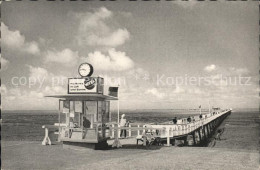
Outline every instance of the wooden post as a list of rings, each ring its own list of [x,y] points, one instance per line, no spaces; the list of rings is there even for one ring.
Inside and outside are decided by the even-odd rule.
[[[205,126],[202,127],[203,135],[204,139],[206,139],[207,138],[205,130]]]
[[[212,133],[213,129],[212,126],[212,122],[210,122],[209,125],[209,129]]]
[[[111,132],[112,130],[111,137],[112,138],[116,137],[115,136],[114,133],[115,135],[114,131],[115,132],[114,126],[115,127],[113,123],[112,125],[112,129]]]
[[[146,146],[146,143],[147,139],[145,135],[143,138],[143,146]]]
[[[59,126],[59,131],[58,138],[58,142],[61,142],[61,132],[62,128],[60,127],[60,123]]]
[[[116,131],[118,133],[115,133],[115,139],[112,145],[112,147],[118,147],[116,148],[122,147],[122,146],[118,138],[119,134],[117,128]],[[118,125],[117,126],[118,128]]]
[[[209,125],[210,124],[206,125],[207,130],[208,134],[207,132],[208,136],[210,136],[210,132],[208,127]]]
[[[138,129],[137,134],[139,137],[140,133],[140,130]],[[136,126],[139,128],[140,126],[141,125]]]
[[[187,137],[189,136],[185,136],[184,139],[184,145],[187,145]]]
[[[112,119],[111,115],[111,112],[109,112],[109,122],[111,122],[111,117]]]
[[[131,124],[129,124],[129,137],[131,137]]]
[[[175,130],[174,135],[177,135],[178,133],[178,127],[179,126],[175,125]]]
[[[167,136],[167,146],[170,146],[170,128],[168,126],[166,130]]]
[[[120,128],[120,124],[117,124],[118,130],[117,131],[119,139],[121,136],[120,135],[121,129]]]
[[[43,142],[42,140],[42,145],[47,145],[47,144],[51,145],[51,141],[48,135],[49,135],[48,127],[47,129],[45,126],[45,136]]]
[[[201,143],[202,138],[201,137],[200,127],[198,131],[199,136],[199,140]]]
[[[195,133],[194,131],[192,137],[193,135],[193,142],[194,144],[192,145],[196,145],[195,134]]]
[[[174,137],[172,140],[172,144],[171,142],[172,146],[175,146],[176,140]]]
[[[59,100],[59,131],[58,138],[58,142],[61,142],[61,129],[60,125],[61,117],[60,115],[61,111],[60,112],[61,108],[60,103],[61,100]]]

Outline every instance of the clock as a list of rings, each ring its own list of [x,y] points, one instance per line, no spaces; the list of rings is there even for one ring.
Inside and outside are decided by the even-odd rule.
[[[91,76],[92,75],[94,70],[93,71],[93,66],[91,64],[87,63],[83,63],[79,66],[78,70],[79,74],[83,77]]]

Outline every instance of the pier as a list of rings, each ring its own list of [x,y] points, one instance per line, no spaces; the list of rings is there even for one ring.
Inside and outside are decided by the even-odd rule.
[[[68,94],[52,95],[45,96],[47,97],[58,98],[59,110],[59,122],[53,125],[44,125],[41,127],[45,129],[45,135],[41,145],[51,145],[52,143],[49,137],[49,129],[58,129],[58,132],[54,133],[58,135],[58,141],[62,142],[64,147],[83,146],[95,149],[104,148],[108,148],[108,140],[113,140],[112,147],[121,147],[120,138],[120,130],[128,131],[128,136],[133,139],[134,136],[137,144],[141,141],[144,146],[149,145],[164,145],[168,146],[175,145],[179,140],[185,145],[190,142],[194,145],[199,145],[208,140],[222,121],[231,113],[231,109],[221,110],[218,108],[214,108],[206,114],[201,114],[201,105],[200,107],[200,115],[179,119],[175,118],[170,121],[158,124],[143,124],[131,123],[129,126],[119,127],[119,118],[120,112],[118,106],[118,122],[114,124],[111,120],[110,102],[114,100],[119,104],[118,91],[118,87],[108,87],[108,94],[105,94],[104,85],[104,78],[97,76],[92,76],[94,70],[92,65],[88,63],[82,63],[79,67],[79,73],[81,77],[68,78]],[[135,135],[131,134],[136,131]]]
[[[143,145],[146,145],[147,135],[148,134],[153,138],[159,139],[161,143],[167,146],[177,145],[175,144],[179,141],[182,141],[184,145],[188,145],[188,138],[193,138],[190,142],[194,145],[200,145],[206,142],[215,132],[217,128],[226,117],[231,114],[231,108],[226,110],[220,111],[202,115],[193,117],[193,121],[189,122],[185,118],[180,121],[184,123],[178,123],[174,124],[173,122],[166,122],[162,124],[130,124],[129,127],[120,127],[116,124],[110,124],[110,128],[109,128],[111,136],[110,139],[114,139],[114,144],[113,142],[114,147],[121,147],[119,134],[121,130],[128,130],[128,137],[136,137],[137,145],[139,140],[143,141]],[[132,132],[137,131],[136,136],[132,136]]]

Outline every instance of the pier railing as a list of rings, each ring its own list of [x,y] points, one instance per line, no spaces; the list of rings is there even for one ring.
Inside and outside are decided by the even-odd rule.
[[[201,128],[208,124],[219,117],[231,111],[229,110],[224,110],[226,111],[212,113],[204,115],[203,116],[202,118],[191,122],[173,124],[173,121],[171,124],[170,122],[159,124],[130,123],[128,127],[121,127],[115,122],[106,123],[107,127],[102,127],[103,130],[98,129],[97,131],[105,132],[101,134],[99,134],[103,137],[110,137],[110,139],[116,139],[120,138],[120,131],[122,130],[126,130],[128,135],[126,136],[131,137],[141,137],[147,132],[151,132],[162,139],[166,139],[167,141],[167,146],[170,146],[170,138],[174,138],[175,137],[188,135]],[[57,123],[53,125],[43,125],[45,126],[41,127],[45,129],[45,135],[44,139],[42,143],[43,145],[50,144],[51,144],[51,142],[48,135],[49,133],[49,129],[60,129],[58,130],[60,131],[56,132],[59,136],[60,139],[60,132],[62,127],[66,127],[64,126],[66,125]],[[184,122],[186,121],[181,121]]]
[[[161,138],[166,138],[167,140],[167,145],[170,146],[169,142],[172,137],[188,135],[192,133],[196,130],[200,128],[214,120],[230,111],[231,110],[224,110],[226,111],[212,113],[204,115],[201,119],[190,122],[179,124],[157,124],[131,123],[130,122],[129,127],[121,127],[116,123],[110,123],[108,124],[110,131],[110,137],[111,139],[115,138],[115,135],[118,139],[120,136],[120,130],[124,130],[128,131],[128,137],[140,136],[142,134],[146,131],[150,131],[154,133]],[[136,135],[132,135],[133,133],[131,132],[136,132]],[[116,135],[114,134],[117,133]]]

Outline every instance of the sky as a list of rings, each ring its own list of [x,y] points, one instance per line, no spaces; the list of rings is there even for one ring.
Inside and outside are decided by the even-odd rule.
[[[1,82],[2,106],[3,110],[54,110],[58,108],[58,100],[44,97],[45,95],[67,94],[67,78],[74,77],[79,77],[78,66],[86,61],[94,66],[94,76],[101,76],[105,78],[105,90],[110,86],[119,86],[120,109],[164,109],[197,108],[201,105],[203,109],[212,106],[226,108],[259,108],[258,72],[259,68],[258,49],[258,3],[253,1],[241,2],[150,2],[133,2],[125,1],[105,2],[101,1],[81,2],[39,2],[16,1],[12,2],[1,2],[1,31],[2,35],[1,74]],[[117,105],[112,102],[112,108]]]

